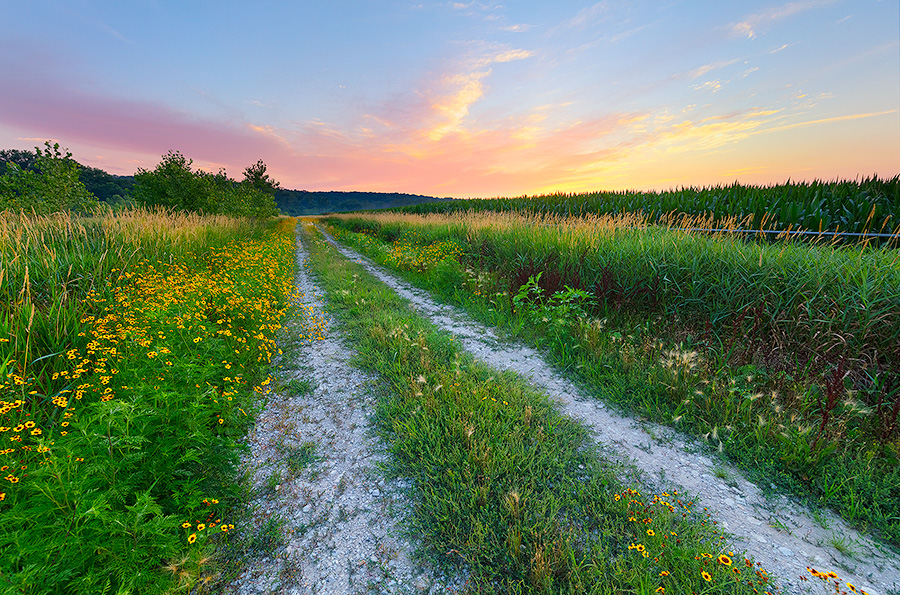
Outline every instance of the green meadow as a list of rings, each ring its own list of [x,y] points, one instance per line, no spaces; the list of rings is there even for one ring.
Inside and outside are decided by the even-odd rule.
[[[649,493],[621,466],[604,459],[590,443],[586,429],[557,412],[548,398],[522,380],[481,366],[383,285],[328,246],[314,226],[271,216],[271,185],[262,162],[248,168],[244,182],[194,172],[180,153],[169,153],[154,172],[143,172],[142,205],[113,209],[96,204],[49,148],[43,157],[69,185],[57,209],[23,209],[51,187],[37,173],[3,178],[8,200],[0,219],[0,593],[197,593],[214,591],[240,570],[241,557],[276,552],[286,538],[273,523],[264,536],[248,534],[245,509],[252,496],[239,466],[244,438],[276,380],[273,365],[289,319],[303,336],[321,333],[300,303],[294,282],[296,241],[305,242],[311,268],[360,366],[380,378],[373,427],[389,455],[384,475],[408,479],[415,510],[407,527],[421,537],[425,560],[468,577],[465,593],[768,593],[771,579],[748,553],[730,550],[726,535],[678,492]],[[669,202],[606,215],[587,197],[568,196],[536,201],[451,202],[410,208],[420,213],[356,213],[327,219],[335,236],[513,338],[537,345],[568,375],[607,402],[696,436],[766,485],[835,511],[891,546],[900,545],[900,261],[891,241],[861,243],[754,239],[679,230],[687,217],[734,228],[745,213],[739,203],[722,216],[680,210],[658,218]],[[879,197],[849,208],[847,221],[819,216],[822,229],[892,231],[897,180],[860,182],[856,196]],[[794,188],[797,193],[842,196],[838,185]],[[777,209],[768,228],[809,227],[811,218],[781,225]],[[616,206],[651,204],[646,194]],[[179,192],[165,195],[172,179],[182,180]],[[265,552],[245,545],[265,541]]]

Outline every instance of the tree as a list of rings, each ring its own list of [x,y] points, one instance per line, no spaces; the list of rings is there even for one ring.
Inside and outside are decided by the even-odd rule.
[[[244,178],[243,182],[248,184],[256,190],[275,196],[276,191],[280,189],[280,184],[269,176],[266,172],[267,167],[261,158],[256,164],[247,167],[244,171]]]
[[[6,162],[6,171],[0,178],[0,210],[32,211],[39,214],[43,214],[69,210],[85,210],[98,204],[96,197],[90,193],[80,179],[80,166],[71,159],[72,155],[67,149],[63,154],[58,143],[51,144],[47,141],[43,150],[36,146],[33,166],[27,169],[19,166],[15,159]]]
[[[9,169],[8,163],[16,164],[20,169],[34,169],[37,157],[39,153],[37,150],[34,152],[26,150],[10,149],[5,149],[0,152],[0,174],[6,173]]]
[[[150,207],[159,206],[183,210],[198,211],[198,193],[202,190],[198,178],[191,169],[192,161],[186,158],[179,152],[170,150],[167,154],[163,156],[161,161],[151,172],[140,167],[136,173],[133,189],[133,195],[136,202],[141,205]]]
[[[215,174],[192,170],[192,161],[177,151],[169,151],[153,171],[140,169],[136,175],[132,193],[137,203],[146,206],[161,206],[209,214],[226,214],[236,216],[268,217],[277,215],[278,211],[274,201],[274,191],[279,185],[265,174],[265,164],[261,161],[245,170],[245,180],[239,183],[229,178],[223,169]]]

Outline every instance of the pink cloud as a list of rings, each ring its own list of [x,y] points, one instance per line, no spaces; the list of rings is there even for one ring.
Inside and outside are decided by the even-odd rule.
[[[80,143],[117,151],[161,155],[171,149],[179,150],[187,156],[232,166],[245,165],[284,149],[283,143],[273,137],[266,129],[243,122],[224,122],[200,119],[161,104],[99,95],[42,75],[42,69],[34,69],[32,64],[1,60],[4,72],[4,89],[0,96],[0,124],[15,130],[26,131],[29,137],[46,137],[55,139],[64,145]]]

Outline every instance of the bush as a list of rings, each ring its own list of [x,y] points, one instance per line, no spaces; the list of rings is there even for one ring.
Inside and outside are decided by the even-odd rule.
[[[47,141],[43,150],[36,147],[36,157],[33,169],[21,167],[13,162],[9,162],[5,173],[0,178],[0,210],[27,211],[43,214],[72,210],[85,210],[98,204],[97,198],[91,194],[80,180],[80,166],[71,159],[72,155],[67,149],[63,155],[57,142],[52,145]]]
[[[135,176],[133,194],[137,204],[150,207],[159,206],[206,214],[222,214],[262,218],[274,216],[278,213],[274,200],[274,190],[268,191],[259,188],[258,181],[247,178],[241,183],[228,178],[224,169],[215,174],[192,170],[192,161],[177,151],[169,151],[152,172],[140,168]],[[261,165],[263,174],[266,166],[260,160],[257,165],[247,168],[245,175]],[[277,183],[269,182],[272,187],[277,187]]]

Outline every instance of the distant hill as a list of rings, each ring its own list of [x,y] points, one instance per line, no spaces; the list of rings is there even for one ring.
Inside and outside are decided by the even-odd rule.
[[[399,193],[361,192],[356,191],[350,192],[331,191],[325,192],[314,192],[299,190],[287,190],[281,189],[276,192],[275,199],[277,205],[283,214],[292,216],[315,215],[331,212],[341,212],[361,210],[392,208],[412,205],[447,201],[451,199]]]

